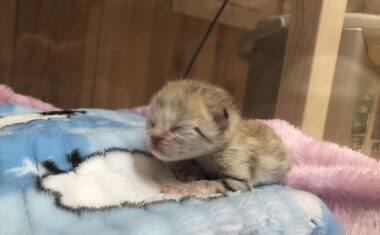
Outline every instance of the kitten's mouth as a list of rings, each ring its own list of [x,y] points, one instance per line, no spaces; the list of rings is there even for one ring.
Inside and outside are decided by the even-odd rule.
[[[154,146],[153,149],[158,152],[161,153],[165,153],[163,148],[159,146]]]
[[[161,154],[165,154],[166,152],[167,146],[161,144],[153,145],[151,142],[150,147],[150,149]]]
[[[148,141],[147,146],[151,153],[157,158],[164,161],[171,161],[172,157],[172,152],[174,148],[175,150],[176,145],[174,142],[168,141],[163,141],[159,143],[154,144],[152,141]]]

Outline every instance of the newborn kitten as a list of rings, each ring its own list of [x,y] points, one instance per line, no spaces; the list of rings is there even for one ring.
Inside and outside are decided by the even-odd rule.
[[[217,193],[224,193],[228,191],[249,191],[253,186],[261,184],[279,183],[290,168],[290,157],[284,145],[271,128],[259,121],[242,119],[238,110],[229,94],[223,89],[196,80],[182,80],[169,83],[157,93],[153,97],[150,104],[146,127],[148,137],[147,146],[154,156],[164,161],[174,162],[175,167],[174,172],[176,176],[184,181],[199,179],[188,175],[186,171],[195,172],[196,167],[192,162],[199,165],[207,180],[198,180],[175,186],[166,186],[161,189],[162,193],[174,194],[178,193],[193,196],[204,196]]]

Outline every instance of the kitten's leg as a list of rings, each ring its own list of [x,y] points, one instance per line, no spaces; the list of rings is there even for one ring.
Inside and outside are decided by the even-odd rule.
[[[225,193],[229,191],[250,191],[250,186],[246,182],[235,179],[229,178],[214,180],[201,180],[188,183],[180,185],[172,186],[165,186],[161,188],[161,193],[170,194],[179,194],[189,196],[207,196],[219,193]]]

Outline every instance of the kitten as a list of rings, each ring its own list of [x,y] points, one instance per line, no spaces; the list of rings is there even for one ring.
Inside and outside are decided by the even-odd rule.
[[[183,181],[194,180],[177,186],[166,186],[161,189],[161,193],[174,194],[182,194],[192,196],[205,196],[217,193],[225,193],[229,191],[249,191],[253,186],[261,184],[279,183],[290,168],[290,156],[283,143],[276,135],[272,129],[262,122],[254,120],[245,120],[241,118],[240,113],[231,96],[223,89],[203,82],[192,80],[182,80],[169,83],[154,95],[149,106],[146,129],[148,138],[147,145],[154,156],[164,161],[174,162],[174,174]],[[195,175],[189,175],[187,171],[200,173],[192,162],[200,166],[206,179],[200,179]]]

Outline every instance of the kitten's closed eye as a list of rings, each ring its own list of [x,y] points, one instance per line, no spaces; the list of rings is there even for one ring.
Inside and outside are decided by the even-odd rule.
[[[171,132],[175,132],[181,130],[186,130],[188,128],[192,128],[192,126],[184,123],[180,123],[182,124],[177,124],[172,126],[170,130]]]
[[[171,132],[175,132],[182,128],[184,126],[173,126],[170,130]]]
[[[199,127],[195,127],[194,129],[202,138],[211,143],[212,143],[211,139],[210,139],[203,133]]]

